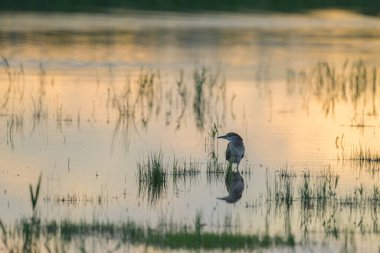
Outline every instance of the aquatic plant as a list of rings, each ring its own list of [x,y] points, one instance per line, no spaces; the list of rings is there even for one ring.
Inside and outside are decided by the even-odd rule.
[[[136,80],[135,78],[132,86],[130,76],[127,75],[124,85],[118,85],[111,83],[109,88],[112,92],[111,96],[112,106],[117,109],[119,117],[125,117],[134,120],[139,120],[144,127],[148,123],[153,112],[158,111],[161,100],[160,93],[160,73],[157,71],[148,71],[141,69]]]
[[[24,129],[23,131],[24,123],[24,111],[23,111],[19,113],[13,113],[7,116],[6,135],[7,144],[11,147],[12,151],[15,147],[15,136],[19,136],[22,141],[24,138]]]
[[[211,157],[216,157],[217,152],[218,148],[217,144],[219,143],[215,140],[217,140],[217,136],[219,135],[219,129],[218,124],[214,122],[210,128],[209,132],[208,130],[208,135],[205,139],[205,150],[209,155]]]
[[[153,203],[161,197],[163,193],[165,193],[168,186],[167,184],[170,176],[172,178],[173,186],[177,187],[178,180],[179,182],[184,183],[188,180],[194,180],[201,172],[199,162],[190,159],[190,161],[180,160],[174,156],[172,160],[168,160],[168,162],[164,163],[165,159],[161,150],[160,151],[149,154],[147,160],[137,164],[138,174],[139,196],[147,195],[149,202]]]
[[[286,168],[279,171],[275,174],[274,185],[274,192],[273,190],[276,205],[278,205],[285,204],[289,208],[292,204],[294,200],[294,190],[293,181],[295,177],[295,174],[290,172],[287,168]]]
[[[148,157],[147,162],[140,162],[137,164],[138,174],[138,180],[139,196],[147,193],[148,198],[149,202],[153,202],[160,198],[165,191],[167,186],[167,172],[164,167],[163,160],[163,154],[161,150],[157,153],[151,153]]]
[[[215,157],[211,157],[207,160],[206,165],[206,174],[207,180],[209,183],[213,181],[220,181],[224,176],[224,174],[227,170],[227,165],[228,163],[219,162],[218,158],[216,155]]]
[[[353,148],[352,148],[350,157],[348,158],[355,161],[358,161],[364,163],[375,163],[380,162],[380,153],[377,152],[369,148],[364,148],[360,145],[359,147]]]
[[[309,208],[315,204],[318,208],[324,208],[329,201],[335,201],[337,195],[336,190],[338,185],[339,179],[338,175],[333,174],[331,170],[325,170],[319,174],[313,177],[313,181],[311,181],[311,177],[310,172],[304,172],[302,176],[302,181],[301,186],[299,190],[300,194],[300,200],[303,208]]]
[[[33,114],[32,112],[33,119],[33,123],[35,124],[39,124],[42,119],[46,120],[48,116],[48,108],[46,104],[46,95],[47,77],[47,73],[42,64],[40,64],[39,67],[40,71],[39,72],[39,78],[40,80],[38,89],[35,95],[34,92],[31,96],[33,108]]]
[[[300,92],[304,97],[304,105],[307,109],[309,101],[312,97],[316,98],[321,104],[325,115],[334,115],[336,104],[344,102],[351,104],[354,112],[353,119],[354,123],[349,125],[360,127],[366,126],[364,118],[365,115],[377,115],[377,97],[379,96],[378,89],[379,84],[377,76],[378,68],[374,66],[370,66],[361,59],[350,63],[347,59],[340,67],[325,61],[319,62],[310,70],[293,70],[291,69],[287,71],[287,90],[290,95],[296,90]]]
[[[197,214],[194,226],[194,230],[184,225],[170,226],[170,228],[152,227],[150,225],[142,226],[131,220],[116,222],[105,222],[94,220],[91,222],[77,222],[67,219],[60,222],[56,221],[34,222],[28,219],[23,219],[18,223],[13,226],[12,230],[15,231],[13,238],[7,238],[7,250],[14,252],[19,252],[23,250],[30,252],[40,252],[43,248],[48,251],[65,252],[70,248],[72,249],[85,251],[89,250],[85,244],[76,244],[77,241],[93,240],[98,243],[114,242],[118,244],[118,248],[134,246],[150,246],[175,250],[181,249],[190,250],[222,250],[226,249],[235,250],[249,250],[272,247],[272,246],[293,247],[296,243],[293,235],[279,236],[281,235],[270,236],[266,234],[246,234],[202,231],[201,216]],[[51,248],[51,241],[59,241],[61,247]],[[29,236],[18,237],[20,231]],[[13,245],[8,241],[13,240]],[[2,237],[4,241],[4,232]]]
[[[178,129],[180,128],[182,119],[184,118],[188,102],[189,94],[187,86],[184,80],[184,71],[182,70],[180,70],[179,79],[175,81],[177,86],[177,92],[179,96],[181,107],[181,109],[176,121],[177,123],[176,129]]]
[[[212,73],[209,69],[203,66],[195,69],[193,75],[194,88],[193,105],[193,112],[196,124],[196,126],[199,130],[203,131],[207,123],[206,119],[211,119],[210,122],[215,121],[219,121],[220,116],[224,118],[225,112],[225,108],[224,107],[221,115],[215,110],[217,104],[221,103],[225,107],[226,102],[225,91],[225,80],[219,80],[219,72]],[[212,112],[211,113],[211,108],[214,108]]]
[[[36,187],[34,192],[33,187],[30,183],[29,185],[30,195],[32,205],[32,209],[34,213],[35,211],[39,197],[40,193],[41,183],[42,173],[41,171]]]
[[[200,175],[201,171],[199,162],[190,159],[189,161],[180,161],[178,158],[174,157],[173,158],[171,165],[171,170],[168,174],[172,177],[173,185],[177,185],[178,180],[182,183],[186,183],[188,179],[190,181],[191,181]]]

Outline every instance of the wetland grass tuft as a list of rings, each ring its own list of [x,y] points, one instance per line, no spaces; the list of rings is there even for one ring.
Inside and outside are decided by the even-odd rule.
[[[200,170],[200,166],[199,162],[190,159],[188,162],[184,161],[180,161],[178,158],[174,157],[171,165],[171,170],[168,174],[172,177],[174,186],[175,185],[176,185],[178,181],[185,182],[188,180],[192,180],[199,176],[201,172]]]
[[[146,160],[137,164],[138,174],[138,180],[139,196],[143,196],[147,195],[149,202],[154,202],[160,198],[162,194],[166,192],[169,177],[172,177],[173,185],[176,186],[178,181],[185,182],[188,180],[191,180],[197,177],[200,173],[200,166],[198,162],[190,160],[188,162],[184,161],[180,161],[178,158],[174,157],[171,162],[164,164],[164,156],[161,150],[160,152],[151,153]]]
[[[310,208],[311,206],[324,207],[329,203],[336,201],[337,194],[336,192],[338,185],[339,179],[338,175],[333,174],[331,170],[326,170],[317,175],[311,176],[310,172],[304,172],[302,176],[302,180],[301,185],[299,190],[300,194],[300,198],[301,204],[303,208]]]
[[[193,105],[193,112],[196,124],[196,126],[199,130],[203,131],[207,122],[207,119],[211,119],[214,121],[218,121],[219,118],[223,118],[225,113],[225,108],[224,108],[222,113],[220,116],[217,110],[211,108],[217,108],[218,103],[222,103],[223,107],[225,107],[226,100],[225,95],[225,86],[226,84],[224,80],[219,80],[219,73],[212,73],[209,69],[204,66],[200,68],[195,68],[193,75],[194,88]]]
[[[286,167],[286,169],[281,170],[275,174],[274,185],[274,196],[276,205],[278,205],[285,204],[289,208],[292,204],[294,200],[294,178],[296,177],[295,173],[289,172]]]
[[[337,189],[339,180],[339,176],[334,174],[331,170],[326,170],[317,174],[313,175],[308,171],[304,172],[299,176],[294,172],[288,171],[286,168],[276,172],[272,182],[267,170],[266,181],[267,194],[266,201],[269,202],[274,201],[277,207],[283,204],[288,208],[297,202],[301,204],[301,207],[305,208],[316,206],[320,207],[337,200]],[[298,184],[299,185],[298,196],[295,191]],[[302,180],[297,180],[298,177]]]
[[[380,163],[380,153],[369,148],[364,148],[361,146],[358,147],[360,148],[354,148],[352,149],[350,159],[354,161],[357,161],[361,163]]]
[[[150,154],[146,162],[139,163],[137,164],[138,172],[138,181],[139,195],[147,194],[149,202],[153,202],[161,197],[161,195],[165,192],[167,185],[167,172],[164,167],[163,160],[163,155],[162,151],[158,151],[160,152]]]
[[[75,243],[78,240],[85,240],[90,239],[98,241],[116,241],[120,246],[130,247],[130,245],[138,246],[140,245],[156,247],[163,249],[181,250],[199,250],[203,249],[212,250],[221,250],[226,249],[237,250],[258,249],[276,246],[292,247],[296,245],[293,235],[283,236],[274,236],[255,234],[247,234],[216,232],[206,232],[201,230],[202,224],[197,217],[194,231],[186,226],[173,226],[169,228],[145,226],[140,225],[130,220],[116,223],[96,221],[88,222],[74,222],[70,220],[64,220],[60,222],[55,221],[34,223],[28,219],[23,219],[13,227],[15,244],[7,250],[18,252],[22,249],[31,252],[39,252],[51,239],[60,240],[63,246],[63,248],[57,252],[64,252],[66,248],[76,249],[83,246]],[[29,231],[27,237],[18,238],[19,231]]]
[[[322,109],[326,116],[335,114],[335,107],[340,103],[347,103],[353,106],[353,123],[349,124],[351,126],[362,127],[366,127],[364,116],[376,116],[378,103],[379,89],[378,90],[379,83],[377,75],[378,68],[370,65],[362,60],[358,60],[350,62],[347,59],[341,66],[337,66],[325,61],[318,62],[313,68],[307,71],[305,70],[298,71],[294,70],[287,70],[287,90],[290,95],[295,91],[299,91],[305,98],[305,107],[308,108],[308,104],[311,98],[315,98],[322,104]]]
[[[227,163],[225,163],[219,162],[219,161],[217,157],[211,157],[211,158],[207,160],[206,167],[206,172],[207,180],[208,182],[215,181],[220,181],[225,175],[226,170],[227,172]]]

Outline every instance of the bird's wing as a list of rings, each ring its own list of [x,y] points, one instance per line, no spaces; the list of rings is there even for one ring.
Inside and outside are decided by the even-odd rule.
[[[230,159],[232,155],[234,159],[239,160],[243,158],[244,157],[245,149],[243,144],[241,143],[232,143],[234,144],[229,143],[228,146],[226,153],[226,159],[229,160],[229,157]],[[228,153],[228,159],[227,156],[227,151]]]
[[[231,157],[231,145],[232,147],[231,143],[228,143],[226,151],[226,160],[229,161]]]

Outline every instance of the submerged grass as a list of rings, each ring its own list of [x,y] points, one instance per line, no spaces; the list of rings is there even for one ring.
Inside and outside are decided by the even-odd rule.
[[[197,250],[201,249],[216,250],[230,249],[235,250],[241,250],[266,248],[274,246],[283,246],[292,247],[296,244],[293,235],[283,236],[274,236],[255,234],[241,234],[221,232],[205,232],[201,230],[201,221],[196,219],[193,230],[187,226],[176,226],[169,229],[155,228],[148,225],[143,226],[131,221],[118,222],[116,223],[95,221],[91,222],[74,222],[69,220],[44,222],[37,220],[23,219],[13,227],[13,238],[5,237],[10,231],[3,232],[2,238],[8,240],[5,246],[9,251],[20,251],[25,249],[29,252],[39,252],[52,240],[62,240],[63,245],[62,253],[71,246],[75,246],[76,240],[82,240],[91,239],[99,241],[117,241],[125,246],[132,245],[136,246],[140,245],[151,246],[163,249],[174,249]],[[29,235],[18,239],[18,233]],[[13,244],[9,244],[9,240],[14,240]],[[26,249],[22,245],[31,245]]]

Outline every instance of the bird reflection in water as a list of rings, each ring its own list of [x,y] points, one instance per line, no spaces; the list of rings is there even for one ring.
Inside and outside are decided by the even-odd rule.
[[[229,195],[225,197],[217,199],[225,200],[228,203],[234,203],[238,201],[242,196],[244,189],[244,180],[240,173],[239,169],[238,169],[240,162],[243,158],[245,154],[245,149],[243,141],[241,137],[235,133],[231,132],[223,136],[219,136],[218,138],[225,139],[229,141],[226,151],[226,160],[228,161],[229,165],[226,173],[225,180],[226,187]],[[236,162],[236,171],[233,171],[232,166]]]
[[[233,169],[228,169],[226,174],[225,177],[225,182],[226,188],[228,192],[228,196],[217,199],[224,200],[228,203],[236,203],[242,196],[242,194],[244,190],[244,180],[239,171],[240,170],[234,171],[231,170]]]

